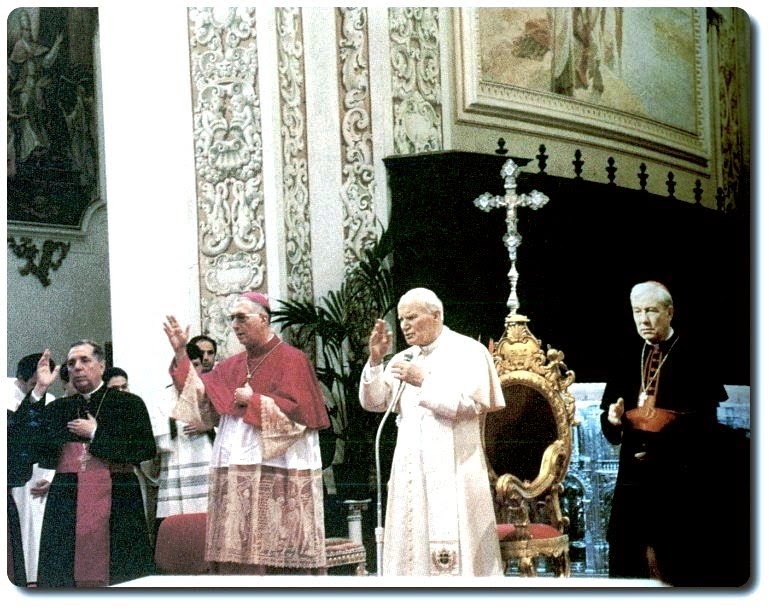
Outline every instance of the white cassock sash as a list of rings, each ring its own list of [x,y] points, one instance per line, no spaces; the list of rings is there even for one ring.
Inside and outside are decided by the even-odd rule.
[[[452,421],[435,417],[424,417],[421,422],[422,432],[422,460],[425,474],[431,575],[458,575],[460,570],[459,527],[458,522],[455,447]],[[419,354],[416,360],[432,359],[433,353],[427,355]],[[441,354],[434,354],[436,359]]]
[[[428,451],[423,453],[426,483],[429,535],[430,575],[459,575],[459,539],[456,488],[455,460],[448,456],[454,456],[454,439],[451,421],[426,416],[422,421],[424,441]]]

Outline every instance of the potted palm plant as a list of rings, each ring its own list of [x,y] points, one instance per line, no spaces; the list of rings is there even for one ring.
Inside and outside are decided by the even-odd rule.
[[[316,303],[305,301],[279,301],[279,307],[271,317],[284,331],[289,331],[296,345],[309,348],[316,361],[316,372],[324,391],[332,427],[321,439],[324,466],[332,462],[337,492],[342,497],[361,499],[371,495],[375,435],[382,415],[366,412],[361,408],[358,396],[360,374],[368,358],[368,340],[375,319],[386,317],[395,306],[392,276],[388,260],[393,248],[390,232],[387,228],[370,247],[364,249],[357,262],[346,275],[338,289],[330,291]]]

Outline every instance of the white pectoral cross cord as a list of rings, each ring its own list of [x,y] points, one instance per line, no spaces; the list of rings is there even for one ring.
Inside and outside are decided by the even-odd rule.
[[[516,194],[516,187],[517,178],[521,169],[512,159],[508,159],[503,166],[500,174],[504,180],[505,196],[494,196],[488,193],[478,196],[473,203],[479,208],[487,212],[495,208],[506,207],[506,220],[507,232],[502,239],[508,251],[511,264],[508,274],[511,290],[507,303],[510,308],[510,315],[516,314],[519,307],[519,301],[517,295],[517,287],[518,273],[516,268],[517,250],[523,240],[517,229],[517,207],[528,207],[535,210],[542,208],[550,200],[544,193],[534,190],[527,194]]]

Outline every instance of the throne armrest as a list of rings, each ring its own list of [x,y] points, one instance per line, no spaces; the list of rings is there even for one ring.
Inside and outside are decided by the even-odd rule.
[[[567,457],[565,443],[559,439],[550,444],[544,451],[538,475],[533,481],[522,481],[513,474],[507,473],[497,479],[495,489],[497,501],[509,505],[521,498],[532,500],[541,496],[559,481],[563,472],[563,466]]]

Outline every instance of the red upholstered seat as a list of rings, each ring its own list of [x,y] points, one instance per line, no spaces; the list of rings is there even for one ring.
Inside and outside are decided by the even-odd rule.
[[[158,569],[162,574],[192,575],[209,573],[209,568],[205,559],[206,513],[197,513],[170,516],[164,519],[159,528],[156,539],[155,560]],[[365,575],[366,551],[362,544],[343,538],[327,538],[326,544],[327,568],[349,565],[356,566],[356,575]]]
[[[203,574],[208,573],[208,566],[205,557],[206,513],[193,513],[169,516],[162,521],[159,527],[156,540],[155,559],[156,565],[161,573],[186,575]]]
[[[542,540],[559,537],[563,534],[557,529],[548,524],[540,523],[530,523],[527,527],[531,539]],[[517,534],[516,526],[512,524],[501,523],[496,526],[499,541],[509,541],[518,539]]]

